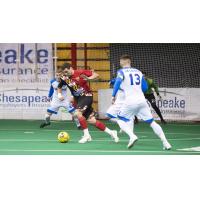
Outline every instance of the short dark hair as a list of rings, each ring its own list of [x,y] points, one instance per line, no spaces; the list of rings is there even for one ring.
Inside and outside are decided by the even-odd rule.
[[[63,64],[61,68],[63,70],[67,68],[68,69],[70,69],[71,65],[71,64],[66,62],[66,63]]]
[[[121,59],[126,60],[130,60],[131,62],[131,57],[129,55],[125,54],[121,56],[120,59],[121,61]]]

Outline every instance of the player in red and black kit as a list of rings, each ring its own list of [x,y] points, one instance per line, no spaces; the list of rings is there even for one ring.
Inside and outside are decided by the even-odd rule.
[[[91,70],[74,70],[69,63],[65,63],[62,67],[63,74],[63,78],[58,86],[58,97],[61,101],[62,99],[62,90],[60,89],[63,85],[67,85],[76,103],[76,109],[75,114],[78,118],[84,134],[82,138],[79,142],[80,143],[85,143],[92,140],[90,135],[89,132],[87,122],[96,126],[98,129],[107,133],[113,138],[115,142],[119,141],[116,130],[111,130],[105,126],[105,124],[95,118],[95,115],[92,107],[93,99],[93,95],[87,82],[87,81],[96,79],[99,75],[93,71]]]

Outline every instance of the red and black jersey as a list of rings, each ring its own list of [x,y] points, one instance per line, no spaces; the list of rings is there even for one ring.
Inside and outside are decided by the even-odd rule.
[[[74,70],[74,74],[70,77],[66,77],[66,79],[61,81],[58,86],[58,88],[62,88],[63,85],[67,85],[71,92],[73,96],[77,97],[79,96],[83,96],[89,94],[93,95],[92,94],[92,93],[89,86],[87,82],[81,75],[85,75],[85,76],[89,77],[91,76],[93,72],[90,70]]]

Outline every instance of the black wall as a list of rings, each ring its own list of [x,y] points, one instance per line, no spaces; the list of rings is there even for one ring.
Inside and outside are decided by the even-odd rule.
[[[155,44],[147,44],[143,43],[139,44],[131,43],[133,44],[116,43],[114,44],[110,44],[110,55],[111,67],[113,74],[110,76],[115,76],[116,71],[119,67],[119,57],[124,54],[128,54],[132,57],[133,61],[133,66],[141,70],[146,71],[149,76],[155,79],[159,86],[160,87],[200,87],[200,44],[183,44],[179,43],[175,44],[171,43]]]

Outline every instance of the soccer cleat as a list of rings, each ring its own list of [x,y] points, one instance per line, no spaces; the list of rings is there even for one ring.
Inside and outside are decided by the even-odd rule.
[[[128,144],[127,147],[129,149],[133,147],[135,143],[138,139],[136,135],[135,137],[134,137],[130,139]]]
[[[170,150],[172,148],[169,142],[167,140],[163,142],[163,150]]]
[[[116,144],[117,143],[119,142],[119,137],[117,135],[117,131],[115,130],[113,130],[111,134],[111,136],[114,140]]]
[[[92,139],[90,135],[88,136],[83,136],[79,141],[80,144],[84,144],[84,143],[92,141]]]
[[[40,126],[40,128],[44,128],[45,126],[49,126],[50,125],[50,121],[49,123],[43,122]]]

